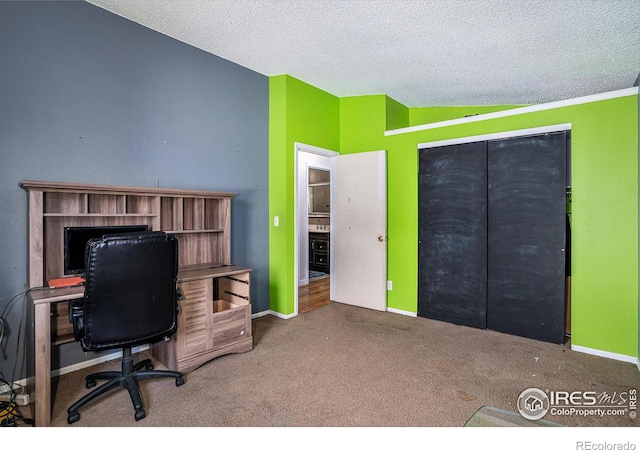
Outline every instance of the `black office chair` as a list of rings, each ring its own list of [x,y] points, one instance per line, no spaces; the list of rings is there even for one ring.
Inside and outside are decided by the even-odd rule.
[[[75,422],[79,419],[78,409],[99,396],[119,386],[123,386],[128,390],[135,409],[135,419],[140,420],[146,416],[136,381],[160,377],[174,377],[176,386],[184,384],[182,374],[174,371],[153,370],[153,366],[149,358],[134,365],[131,348],[165,339],[176,331],[179,292],[177,288],[177,237],[161,232],[142,232],[130,234],[108,235],[98,240],[90,240],[87,244],[85,257],[86,263],[85,295],[83,299],[69,301],[69,314],[74,330],[74,335],[84,351],[123,348],[122,370],[95,373],[86,377],[86,388],[95,387],[97,378],[110,380],[68,407],[68,424]]]

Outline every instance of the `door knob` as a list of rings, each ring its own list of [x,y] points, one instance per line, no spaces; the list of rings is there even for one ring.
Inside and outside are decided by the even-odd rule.
[[[379,242],[382,242],[386,239],[382,236],[378,236],[377,239]]]

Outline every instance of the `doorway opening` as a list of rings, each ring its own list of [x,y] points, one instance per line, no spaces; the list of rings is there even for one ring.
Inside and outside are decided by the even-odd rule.
[[[294,316],[299,313],[299,287],[308,284],[309,271],[306,267],[309,263],[309,195],[303,195],[308,189],[308,165],[317,168],[317,164],[308,164],[304,159],[310,157],[325,156],[324,165],[330,172],[330,199],[329,228],[321,231],[326,232],[330,300],[350,305],[385,311],[387,303],[386,263],[387,259],[386,170],[386,151],[381,150],[343,155],[327,150],[296,143],[295,159],[294,236],[295,267]],[[317,219],[311,224],[317,229]]]
[[[302,314],[329,304],[331,300],[332,264],[333,233],[331,209],[332,200],[334,196],[333,181],[332,157],[337,156],[337,152],[304,144],[296,143],[296,158],[295,209],[296,225],[295,229],[296,257],[295,271],[296,275],[295,304],[295,314]]]

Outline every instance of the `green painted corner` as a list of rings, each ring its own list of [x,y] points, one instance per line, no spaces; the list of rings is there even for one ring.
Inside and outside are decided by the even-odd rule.
[[[294,271],[296,254],[294,242],[295,224],[294,198],[295,194],[295,144],[300,143],[338,151],[340,143],[340,134],[339,123],[340,111],[338,98],[288,75],[270,76],[269,169],[269,205],[270,217],[269,248],[270,310],[286,316],[295,313],[295,291],[297,282]],[[274,226],[274,219],[277,215],[280,226]]]
[[[410,109],[390,97],[386,97],[386,130],[393,130],[407,127],[411,125],[410,120]]]

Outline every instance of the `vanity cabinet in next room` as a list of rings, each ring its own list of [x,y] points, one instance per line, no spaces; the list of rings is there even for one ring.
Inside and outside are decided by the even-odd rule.
[[[329,233],[319,233],[309,232],[309,269],[314,271],[323,272],[329,275],[330,271],[330,265],[329,258],[330,254]]]

